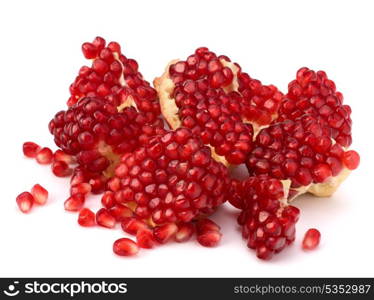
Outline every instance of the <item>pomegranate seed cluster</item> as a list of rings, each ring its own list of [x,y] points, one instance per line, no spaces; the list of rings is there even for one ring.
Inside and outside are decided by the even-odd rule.
[[[284,193],[285,189],[284,184],[280,180],[264,175],[260,175],[255,177],[251,177],[241,182],[234,181],[233,184],[232,196],[231,203],[242,210],[238,218],[238,223],[242,228],[242,235],[247,241],[247,246],[252,249],[255,249],[257,256],[262,259],[270,259],[274,254],[281,251],[295,240],[295,225],[299,218],[299,211],[296,207],[289,205],[284,200],[286,196]]]
[[[77,213],[77,223],[82,227],[98,226],[108,229],[122,228],[123,233],[134,237],[121,237],[112,243],[112,251],[119,256],[133,256],[141,251],[172,242],[182,243],[193,239],[203,247],[215,247],[221,242],[222,235],[220,226],[208,218],[227,201],[239,210],[237,220],[248,247],[254,249],[258,258],[267,260],[293,243],[300,211],[289,203],[297,196],[307,192],[323,197],[331,196],[350,172],[358,167],[360,158],[357,152],[348,148],[352,142],[351,130],[350,107],[343,103],[343,96],[322,70],[317,72],[304,68],[300,69],[285,95],[272,85],[265,85],[242,71],[240,66],[225,56],[218,56],[205,47],[199,48],[185,60],[171,62],[162,76],[154,80],[154,89],[139,72],[137,62],[124,56],[117,41],[108,43],[101,37],[96,37],[92,43],[84,43],[81,48],[85,58],[92,60],[91,67],[83,66],[71,86],[67,109],[57,113],[48,125],[58,149],[55,151],[32,142],[23,143],[23,154],[44,166],[50,166],[52,174],[58,177],[70,177],[70,195],[63,203],[65,211]],[[27,214],[37,206],[48,205],[48,190],[36,183],[30,191],[25,191],[15,198],[20,211]],[[322,234],[313,227],[305,235],[302,246],[306,250],[317,249]],[[245,164],[250,174],[241,181],[232,177],[229,165]],[[96,212],[86,207],[86,201],[92,194],[101,194],[101,206]],[[165,120],[171,129],[164,129]]]
[[[87,97],[82,99],[66,111],[59,111],[49,123],[49,130],[53,134],[56,145],[62,149],[67,154],[75,155],[79,164],[87,170],[91,172],[103,172],[118,159],[118,155],[134,150],[141,142],[145,142],[148,136],[154,135],[159,127],[149,125],[143,114],[139,114],[134,107],[128,107],[119,112],[115,106],[101,98]]]
[[[84,66],[80,69],[77,77],[70,87],[70,91],[71,95],[68,101],[68,106],[72,106],[84,97],[100,97],[115,106],[136,106],[138,111],[143,112],[149,121],[156,119],[160,113],[160,108],[156,91],[150,86],[149,82],[145,81],[138,69],[138,65],[135,60],[127,58],[122,54],[120,45],[116,42],[110,42],[107,46],[105,40],[100,37],[96,37],[92,43],[85,42],[82,46],[82,52],[87,59],[92,59],[92,67]]]
[[[351,131],[351,126],[352,122],[350,117],[351,113],[351,108],[347,105],[343,105],[343,96],[340,92],[336,91],[335,83],[329,79],[324,71],[320,71],[316,72],[307,68],[301,68],[297,73],[297,79],[289,83],[288,92],[281,104],[279,111],[279,117],[277,121],[287,120],[289,119],[294,120],[305,114],[319,117],[331,130],[331,136],[336,142],[345,147],[349,146],[352,142]]]
[[[261,130],[256,137],[254,148],[247,161],[247,166],[250,173],[255,175],[266,174],[278,179],[289,179],[292,181],[291,190],[289,196],[293,197],[298,193],[297,189],[303,186],[308,186],[314,183],[321,183],[325,182],[330,178],[338,175],[353,162],[353,157],[347,164],[346,157],[346,153],[341,145],[332,141],[330,128],[318,119],[310,115],[305,115],[295,120],[288,120],[274,124]]]
[[[186,128],[182,128],[151,138],[148,143],[131,153],[127,153],[121,158],[121,162],[115,170],[115,176],[112,180],[111,185],[117,203],[134,207],[136,215],[142,219],[149,220],[153,223],[160,224],[178,222],[189,222],[198,216],[211,213],[226,200],[230,182],[227,168],[212,158],[210,149],[204,145],[200,139],[192,135],[191,131]],[[114,184],[117,180],[120,184]]]
[[[205,144],[212,146],[217,155],[223,157],[230,164],[240,164],[244,162],[245,158],[252,149],[253,126],[248,122],[252,122],[258,125],[267,124],[271,122],[279,106],[282,96],[276,87],[262,85],[260,81],[253,79],[246,73],[242,73],[239,65],[231,63],[227,56],[219,56],[205,48],[198,48],[193,55],[189,56],[186,61],[179,61],[170,65],[166,73],[161,77],[155,80],[156,87],[159,91],[162,109],[166,119],[173,129],[182,126],[191,129],[194,134],[200,136]],[[163,96],[163,85],[169,77],[172,81],[174,86],[167,95]],[[172,105],[170,99],[174,100],[179,112],[174,116],[168,115],[168,106]]]

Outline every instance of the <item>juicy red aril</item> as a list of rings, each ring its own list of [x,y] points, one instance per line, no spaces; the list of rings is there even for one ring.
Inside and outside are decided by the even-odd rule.
[[[117,222],[121,222],[125,219],[133,216],[133,211],[129,208],[123,205],[117,204],[115,205],[109,209],[110,214],[115,218]]]
[[[72,170],[66,162],[62,161],[54,161],[51,166],[52,171],[55,176],[60,177],[66,177],[71,175],[72,174]]]
[[[108,228],[114,228],[116,223],[116,219],[112,216],[108,210],[104,208],[103,208],[96,212],[96,223],[100,226]]]
[[[177,242],[185,242],[189,240],[192,236],[195,230],[195,227],[193,223],[183,223],[178,226],[178,230],[175,236],[176,243]]]
[[[160,243],[162,244],[166,243],[174,237],[178,231],[178,227],[177,225],[173,223],[168,223],[170,224],[166,224],[154,227],[154,232],[153,232],[155,240]]]
[[[49,148],[45,147],[44,147],[37,152],[35,157],[37,162],[40,164],[48,164],[52,163],[53,159],[53,153]]]
[[[48,191],[39,184],[36,184],[32,187],[31,192],[31,193],[34,199],[34,202],[39,205],[43,205],[47,202],[48,196]]]
[[[217,245],[220,242],[222,235],[219,231],[213,230],[207,230],[200,233],[197,236],[197,240],[202,246],[207,247],[213,247]]]
[[[79,211],[82,207],[84,203],[85,199],[85,196],[81,194],[75,194],[70,197],[64,202],[64,207],[66,211]]]
[[[147,229],[140,229],[136,234],[136,238],[138,246],[142,248],[150,249],[154,247],[155,243],[155,242],[152,231]]]
[[[75,158],[72,156],[59,149],[55,151],[54,156],[54,161],[60,161],[64,162],[69,165],[75,163]]]
[[[27,192],[23,192],[17,196],[16,201],[19,208],[23,213],[28,213],[31,209],[33,205],[34,201],[34,199],[31,193]]]
[[[130,256],[135,255],[138,253],[139,249],[138,245],[133,241],[127,238],[122,238],[117,240],[116,240],[113,245],[113,252],[118,255],[121,256]]]
[[[23,145],[23,152],[25,156],[31,158],[35,158],[37,153],[38,153],[41,148],[40,147],[40,146],[33,142],[25,142]]]
[[[115,202],[114,193],[110,191],[106,191],[102,197],[101,200],[102,205],[106,208],[108,209],[112,208],[115,204]]]
[[[320,233],[317,229],[311,228],[312,229],[308,229],[308,230],[305,234],[302,244],[302,248],[306,250],[312,250],[316,248],[319,245],[320,241],[321,234]]]
[[[83,226],[84,227],[90,227],[95,225],[95,213],[91,211],[91,210],[87,208],[83,208],[79,213],[78,220],[79,225]]]
[[[343,156],[343,162],[346,167],[350,170],[353,170],[357,168],[360,162],[360,158],[359,154],[355,151],[354,150],[350,150],[350,151],[345,152]]]
[[[220,230],[220,226],[216,224],[216,223],[211,220],[207,218],[205,218],[198,221],[196,227],[197,227],[197,231],[198,233],[202,233],[206,231],[215,231],[219,232]]]
[[[91,185],[87,183],[80,183],[73,186],[71,186],[70,193],[71,195],[80,194],[86,195],[87,194],[91,192]]]
[[[144,222],[133,217],[132,217],[123,218],[123,219],[121,223],[122,230],[132,235],[136,235],[137,234],[139,230],[145,230],[149,227]]]

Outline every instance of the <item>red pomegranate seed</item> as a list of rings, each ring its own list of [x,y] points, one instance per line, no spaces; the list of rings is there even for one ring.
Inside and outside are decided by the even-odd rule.
[[[91,210],[87,208],[83,208],[79,213],[78,220],[78,224],[84,227],[90,227],[95,225],[95,213],[91,211]]]
[[[80,194],[86,195],[87,194],[91,192],[91,185],[87,183],[81,183],[76,185],[75,185],[71,187],[70,191],[71,195]]]
[[[25,156],[31,158],[35,158],[37,153],[41,150],[40,146],[33,142],[25,142],[23,145],[23,152]]]
[[[31,209],[33,205],[34,199],[31,193],[27,192],[23,192],[17,196],[16,201],[19,208],[23,213],[28,213]]]
[[[85,196],[82,194],[75,194],[70,197],[64,202],[64,207],[66,211],[79,211],[82,207],[84,203],[85,199]]]
[[[206,218],[198,221],[196,225],[197,231],[198,233],[202,233],[208,231],[220,231],[220,226],[216,224],[216,223],[211,220],[207,218]]]
[[[71,175],[72,174],[72,170],[65,161],[54,161],[51,166],[52,171],[55,176],[60,177],[66,177]]]
[[[220,242],[222,235],[219,231],[213,230],[208,230],[206,231],[201,232],[203,233],[198,234],[197,239],[200,244],[205,247],[213,247],[217,245]]]
[[[152,231],[148,229],[142,229],[138,231],[136,235],[137,243],[139,247],[149,249],[153,248],[155,244],[155,242]]]
[[[314,180],[318,183],[320,183],[325,182],[328,178],[332,176],[332,171],[328,164],[321,163],[319,164],[317,164],[312,171],[312,172],[314,176]]]
[[[343,162],[346,167],[350,170],[353,170],[357,168],[360,162],[360,158],[359,154],[355,151],[354,150],[350,150],[350,151],[345,152],[343,156]]]
[[[96,223],[100,226],[108,228],[114,228],[116,223],[116,221],[115,219],[110,213],[107,209],[103,208],[96,212]]]
[[[302,248],[305,250],[312,250],[316,248],[319,245],[321,236],[320,232],[316,229],[315,228],[311,228],[310,230],[309,228],[305,234],[302,244]]]
[[[32,187],[31,192],[31,193],[34,199],[34,202],[39,205],[43,205],[47,202],[48,196],[48,191],[40,185],[38,184],[36,184]]]
[[[195,230],[195,228],[193,224],[191,223],[184,223],[178,226],[178,230],[175,236],[176,243],[177,242],[185,242],[189,240],[192,236]]]
[[[126,238],[123,238],[116,240],[113,245],[113,252],[118,255],[121,256],[131,256],[135,255],[139,252],[139,248],[137,244],[133,241],[130,239]]]
[[[82,47],[82,51],[85,57],[85,58],[90,59],[96,58],[98,54],[98,48],[94,45],[91,43],[85,42],[87,43],[83,43]]]
[[[178,231],[178,228],[176,224],[174,223],[168,223],[170,224],[166,224],[158,226],[154,228],[154,237],[156,241],[162,244],[164,244],[166,243],[174,237]]]
[[[115,204],[114,193],[110,191],[106,191],[102,197],[101,200],[102,205],[106,208],[108,209],[112,208]]]
[[[109,211],[114,218],[115,218],[117,222],[121,222],[127,218],[133,216],[133,211],[129,208],[123,205],[117,204],[118,205],[114,205],[111,209],[110,207]]]
[[[137,219],[133,217],[126,217],[128,218],[124,218],[121,223],[122,230],[132,235],[136,235],[139,230],[143,230],[148,229],[148,225],[142,221]]]
[[[59,149],[55,151],[54,156],[54,161],[62,161],[69,165],[75,163],[75,158],[72,156]]]
[[[269,260],[273,257],[274,253],[274,251],[273,251],[264,245],[259,245],[256,249],[256,254],[258,258],[265,260]]]
[[[39,164],[48,164],[52,163],[53,159],[53,153],[50,148],[45,147],[41,149],[36,153],[36,159]]]

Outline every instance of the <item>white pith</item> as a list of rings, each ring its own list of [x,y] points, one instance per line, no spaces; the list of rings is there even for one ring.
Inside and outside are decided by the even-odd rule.
[[[177,63],[180,60],[176,59],[171,61],[167,66],[163,74],[159,77],[155,78],[154,85],[158,93],[162,113],[171,128],[175,130],[181,126],[181,121],[178,114],[178,108],[174,100],[171,96],[175,87],[174,83],[170,77],[169,70],[170,65]],[[296,188],[297,194],[290,199],[287,199],[291,183],[291,180],[281,180],[284,188],[284,193],[285,197],[281,200],[282,205],[286,205],[298,196],[305,193],[310,193],[319,197],[329,197],[335,192],[342,182],[346,179],[350,172],[351,171],[344,167],[342,171],[336,176],[328,178],[326,182],[320,183],[316,183]],[[226,61],[225,59],[220,59],[220,61],[225,67],[229,67],[232,71],[234,76],[233,83],[223,88],[226,92],[237,91],[238,89],[238,83],[237,76],[239,69],[234,63]],[[254,140],[261,129],[271,126],[270,125],[260,125],[247,119],[243,119],[244,123],[252,124],[254,132],[253,138]],[[219,155],[215,152],[213,147],[209,145],[212,151],[212,155],[215,160],[222,163],[226,166],[230,166],[225,157]],[[277,114],[272,115],[272,119],[276,118]]]

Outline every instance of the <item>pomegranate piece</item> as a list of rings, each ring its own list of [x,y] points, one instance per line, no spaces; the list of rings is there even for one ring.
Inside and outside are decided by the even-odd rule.
[[[116,223],[116,219],[112,216],[108,210],[104,208],[103,208],[96,212],[96,223],[100,226],[108,228],[114,228]]]
[[[84,208],[80,210],[78,218],[78,223],[80,226],[87,227],[91,227],[95,225],[96,224],[95,219],[95,213],[91,211],[91,210],[87,208]]]
[[[170,240],[175,237],[178,231],[178,226],[174,223],[170,223],[166,224],[158,226],[155,227],[153,233],[154,238],[158,243],[163,244],[167,243]]]
[[[197,240],[202,246],[207,247],[214,247],[220,242],[222,235],[219,231],[213,230],[207,230],[202,232],[197,235]]]
[[[31,158],[35,158],[37,153],[40,151],[41,147],[35,143],[33,142],[25,142],[23,145],[23,152],[25,156]]]
[[[64,162],[69,165],[74,163],[76,162],[74,157],[70,155],[59,149],[55,151],[54,156],[54,161],[60,161]]]
[[[199,216],[211,213],[226,200],[226,194],[231,186],[227,168],[222,164],[215,161],[211,156],[211,151],[198,137],[194,137],[189,129],[181,128],[174,131],[170,131],[152,138],[145,145],[138,148],[132,153],[126,154],[121,158],[121,162],[115,170],[115,178],[117,178],[117,184],[110,183],[109,187],[114,187],[115,198],[117,203],[130,206],[139,218],[147,221],[151,219],[156,226],[168,223],[182,222],[187,223]]]
[[[45,148],[42,148],[37,152],[35,157],[37,162],[40,164],[48,164],[52,163],[53,159],[53,152],[47,147],[43,147]]]
[[[288,205],[286,199],[289,185],[289,181],[283,181],[264,175],[260,175],[250,177],[243,181],[238,181],[234,184],[229,201],[235,203],[241,210],[238,220],[238,224],[242,227],[242,233],[243,237],[247,242],[247,246],[252,249],[256,250],[257,257],[264,260],[269,259],[276,253],[281,251],[295,240],[295,225],[299,218],[299,211],[296,207]]]
[[[178,230],[175,236],[175,241],[180,243],[188,241],[192,236],[195,231],[195,227],[193,223],[183,223],[178,225]]]
[[[171,128],[175,129],[182,126],[191,129],[194,134],[201,137],[204,143],[212,147],[215,158],[225,164],[242,164],[252,149],[253,125],[256,129],[260,126],[269,124],[275,117],[283,95],[276,87],[263,85],[260,81],[253,79],[247,74],[243,73],[239,65],[230,61],[226,56],[219,56],[203,47],[197,49],[194,54],[188,57],[186,61],[173,61],[168,65],[164,74],[160,77],[155,79],[154,84],[159,95],[162,113]]]
[[[148,229],[140,229],[136,234],[136,238],[138,246],[142,248],[150,249],[154,247],[155,246],[155,242],[152,231]]]
[[[266,174],[272,177],[282,180],[291,179],[291,189],[288,196],[290,200],[307,191],[318,196],[330,196],[334,192],[349,173],[349,162],[345,161],[346,153],[356,153],[350,151],[346,152],[340,144],[334,142],[331,135],[331,130],[320,118],[309,115],[305,115],[295,120],[287,120],[283,122],[275,123],[259,132],[254,143],[254,148],[252,152],[249,156],[246,163],[250,174],[255,175]],[[349,161],[357,161],[357,159],[352,159]]]
[[[139,114],[134,107],[125,107],[119,111],[117,107],[109,103],[102,98],[86,97],[81,100],[66,111],[59,111],[49,123],[50,132],[54,135],[55,144],[59,147],[67,154],[76,156],[81,172],[101,174],[111,177],[114,166],[118,163],[120,155],[134,150],[137,145],[144,141],[150,136],[157,133],[161,128],[160,124],[149,125],[147,118]]]
[[[348,147],[352,143],[351,128],[352,121],[350,117],[351,113],[351,108],[347,105],[343,105],[343,96],[340,92],[336,91],[335,83],[329,79],[324,71],[314,71],[304,67],[297,71],[296,79],[289,83],[288,88],[288,92],[283,99],[279,109],[279,116],[276,122],[287,120],[294,120],[303,115],[308,114],[319,118],[322,123],[330,128],[333,139],[339,144],[344,147]]]
[[[85,196],[82,194],[75,194],[70,197],[64,202],[64,207],[66,211],[73,211],[71,212],[79,211],[82,207],[84,203],[85,199]]]
[[[52,171],[55,176],[60,177],[67,177],[71,175],[72,174],[72,170],[66,162],[62,161],[54,161],[51,166]]]
[[[77,77],[70,87],[70,97],[68,101],[68,106],[72,106],[85,97],[100,97],[104,99],[106,103],[109,103],[116,107],[123,108],[127,106],[134,106],[141,113],[141,117],[147,119],[148,123],[153,123],[158,117],[160,113],[160,107],[156,92],[144,78],[138,69],[138,65],[136,61],[123,55],[119,44],[115,42],[106,43],[104,39],[100,37],[96,37],[92,43],[84,43],[82,46],[82,51],[85,57],[92,60],[91,67],[85,66],[81,68]]]
[[[316,229],[314,228],[310,228],[312,229],[308,229],[306,233],[302,242],[302,248],[305,250],[312,250],[316,248],[319,245],[321,236],[320,232]]]
[[[137,244],[133,241],[131,239],[125,238],[121,238],[117,240],[116,240],[113,245],[113,252],[118,255],[121,256],[131,256],[135,255],[139,252],[139,248]]]
[[[16,197],[16,202],[21,212],[26,213],[30,212],[34,202],[34,199],[31,193],[27,192],[23,192]]]
[[[47,202],[48,196],[48,191],[43,187],[39,184],[36,184],[32,187],[31,192],[35,203],[39,205],[43,205]]]
[[[125,219],[124,217],[121,223],[121,226],[124,232],[126,232],[132,235],[137,235],[137,233],[141,230],[146,230],[148,229],[148,225],[142,221],[137,219],[134,217],[126,217]]]

